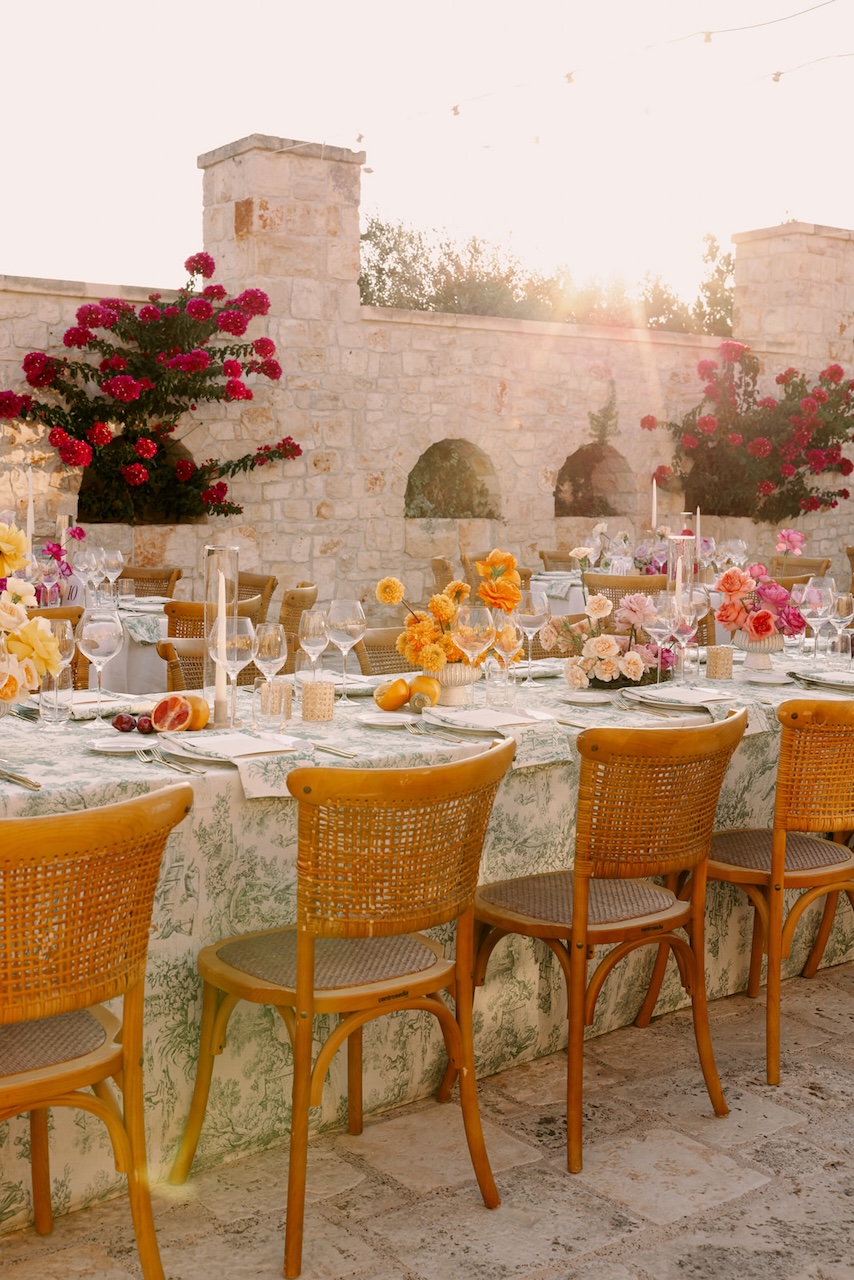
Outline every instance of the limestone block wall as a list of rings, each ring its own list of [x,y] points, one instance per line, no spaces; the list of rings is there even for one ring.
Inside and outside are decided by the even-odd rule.
[[[97,527],[97,538],[121,545],[140,562],[178,562],[185,570],[182,593],[193,594],[205,543],[228,541],[240,546],[243,567],[269,566],[285,587],[304,579],[317,582],[322,600],[346,589],[370,601],[375,579],[391,572],[404,578],[411,598],[423,598],[432,587],[430,558],[503,545],[534,566],[537,548],[582,542],[596,520],[554,516],[554,487],[566,459],[592,439],[588,414],[600,411],[615,387],[617,423],[608,445],[614,451],[606,488],[615,511],[608,528],[639,533],[649,522],[651,472],[669,457],[667,436],[638,429],[643,413],[672,418],[697,402],[697,360],[715,353],[718,340],[699,336],[369,308],[359,305],[359,183],[363,153],[256,135],[200,157],[204,176],[204,247],[217,260],[217,278],[230,288],[261,287],[271,296],[271,313],[251,329],[274,337],[284,372],[281,383],[260,387],[256,401],[203,407],[183,422],[179,434],[197,458],[238,455],[257,443],[289,434],[302,444],[304,456],[233,481],[232,494],[245,508],[243,516],[191,526]],[[832,358],[851,368],[849,277],[854,280],[854,233],[792,225],[737,237],[736,336],[748,341],[772,374],[791,363],[815,373]],[[0,277],[0,386],[21,389],[20,361],[29,349],[62,350],[61,336],[83,299],[115,295],[142,302],[150,290]],[[489,476],[496,514],[491,518],[406,518],[409,477],[427,448],[444,441],[461,441]],[[0,495],[22,498],[22,464],[43,465],[36,482],[37,511],[47,533],[59,505],[73,502],[73,484],[35,434],[3,425],[0,446]],[[848,572],[843,547],[854,540],[845,504],[836,512],[800,520],[812,554],[832,554],[836,570]],[[716,536],[744,536],[759,556],[773,549],[773,530],[742,520],[707,519],[703,528]],[[679,494],[659,496],[659,518],[678,527],[682,500]]]

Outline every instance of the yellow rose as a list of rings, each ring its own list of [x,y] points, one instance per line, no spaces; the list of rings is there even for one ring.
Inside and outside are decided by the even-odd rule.
[[[35,617],[7,636],[7,650],[21,663],[30,658],[39,677],[48,672],[53,675],[60,670],[60,659],[57,642],[44,618]]]
[[[28,562],[28,545],[25,533],[14,526],[0,523],[0,577],[9,577]]]

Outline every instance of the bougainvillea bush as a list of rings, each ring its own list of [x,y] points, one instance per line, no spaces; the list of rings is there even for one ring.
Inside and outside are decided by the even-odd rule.
[[[66,466],[85,468],[77,518],[134,523],[147,520],[177,521],[204,515],[238,515],[243,509],[229,498],[226,478],[302,453],[290,436],[232,460],[209,459],[197,464],[173,438],[179,416],[205,401],[235,402],[254,399],[246,378],[261,377],[277,382],[282,372],[269,336],[243,340],[253,319],[269,312],[269,297],[260,289],[247,289],[233,298],[221,284],[200,282],[212,278],[216,266],[210,254],[196,253],[184,263],[191,280],[168,302],[155,293],[139,308],[114,297],[82,305],[63,337],[64,348],[87,359],[30,352],[22,363],[28,386],[45,397],[0,391],[0,417],[42,423],[48,430],[48,440]]]
[[[675,440],[673,475],[684,488],[686,509],[700,508],[710,515],[751,516],[756,520],[775,522],[811,511],[831,508],[851,496],[844,482],[854,469],[854,462],[842,455],[854,432],[854,380],[847,379],[841,365],[832,363],[812,381],[792,367],[776,376],[777,395],[759,395],[760,362],[743,343],[725,340],[719,347],[719,360],[701,359],[696,370],[703,385],[702,401],[678,422],[660,422],[651,414],[641,419],[642,429],[666,428]]]

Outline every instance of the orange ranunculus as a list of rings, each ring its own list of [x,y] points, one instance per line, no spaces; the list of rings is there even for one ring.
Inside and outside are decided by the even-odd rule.
[[[490,608],[494,608],[506,612],[513,612],[522,597],[519,587],[506,577],[500,577],[496,579],[485,578],[478,589],[478,596]]]
[[[502,580],[511,582],[518,588],[521,584],[521,578],[517,571],[517,561],[511,554],[495,548],[489,554],[486,560],[475,562],[475,568],[480,576],[489,580]]]
[[[760,640],[778,634],[773,615],[768,609],[763,609],[750,614],[744,626],[745,633],[753,640]]]
[[[732,567],[723,573],[715,584],[715,589],[732,598],[741,598],[754,589],[756,585],[755,580],[738,567]]]
[[[747,612],[738,599],[724,601],[715,613],[715,619],[723,627],[731,631],[737,630],[743,626],[747,619]]]

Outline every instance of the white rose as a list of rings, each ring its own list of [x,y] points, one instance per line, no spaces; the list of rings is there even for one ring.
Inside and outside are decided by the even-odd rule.
[[[596,678],[607,682],[617,678],[620,674],[620,669],[617,663],[613,659],[607,658],[597,662],[593,673]]]
[[[3,592],[0,596],[0,631],[10,632],[25,624],[28,619],[26,608],[22,605],[14,603]]]
[[[617,663],[622,674],[632,680],[639,680],[644,673],[645,669],[644,663],[640,655],[633,651],[624,655]]]
[[[580,664],[574,659],[569,659],[566,664],[565,671],[565,677],[571,689],[579,690],[587,688],[589,684],[588,676]]]
[[[33,584],[24,579],[13,577],[8,577],[4,594],[17,603],[23,604],[25,608],[33,607],[37,604],[35,588]]]
[[[622,650],[613,634],[603,633],[598,635],[589,637],[584,643],[582,653],[583,657],[592,657],[598,660],[617,658]]]
[[[611,602],[606,596],[597,594],[589,598],[585,607],[584,612],[590,617],[596,619],[600,619],[607,616],[612,612],[613,606]]]
[[[580,546],[575,548],[570,551],[570,556],[580,560],[589,558],[593,553],[592,548]]]

